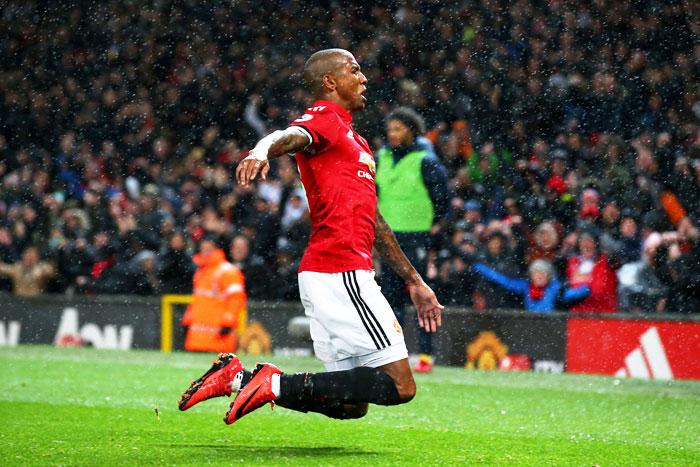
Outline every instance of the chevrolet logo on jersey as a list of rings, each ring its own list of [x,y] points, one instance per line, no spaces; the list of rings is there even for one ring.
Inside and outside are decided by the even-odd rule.
[[[367,165],[369,172],[374,175],[376,171],[376,165],[374,160],[371,155],[365,152],[361,151],[359,154],[359,162],[360,162]]]

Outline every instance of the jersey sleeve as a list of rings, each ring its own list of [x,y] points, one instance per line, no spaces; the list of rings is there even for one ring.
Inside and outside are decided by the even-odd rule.
[[[319,110],[314,110],[317,108],[309,108],[305,113],[295,120],[291,122],[291,126],[296,126],[301,128],[306,131],[311,139],[312,143],[307,147],[306,151],[313,154],[318,153],[334,145],[338,139],[341,127],[337,116],[331,111],[325,109]]]

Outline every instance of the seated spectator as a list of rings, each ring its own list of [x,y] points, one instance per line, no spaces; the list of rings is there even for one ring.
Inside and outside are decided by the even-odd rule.
[[[474,263],[473,270],[486,279],[511,292],[518,294],[522,297],[526,310],[531,312],[544,313],[552,312],[560,307],[566,307],[587,298],[590,294],[590,286],[582,285],[575,287],[565,287],[555,275],[552,266],[548,261],[539,259],[533,262],[529,268],[529,279],[514,278],[500,273],[494,269],[480,262]]]
[[[586,299],[571,307],[571,311],[578,312],[617,312],[617,278],[614,271],[610,266],[605,255],[599,252],[597,234],[590,228],[581,232],[578,237],[578,253],[570,256],[567,261],[566,270],[566,279],[572,287],[589,286],[590,294]]]
[[[49,280],[56,276],[56,272],[55,267],[49,262],[40,261],[39,252],[38,248],[34,246],[28,246],[22,253],[20,261],[12,264],[0,263],[0,275],[7,276],[12,280],[14,293],[19,296],[34,296],[43,293],[46,289]]]

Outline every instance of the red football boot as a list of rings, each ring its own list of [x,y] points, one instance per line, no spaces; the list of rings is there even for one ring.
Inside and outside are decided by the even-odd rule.
[[[211,398],[225,396],[230,396],[232,392],[231,384],[238,373],[244,369],[240,360],[232,353],[221,353],[218,358],[214,361],[212,367],[198,379],[192,382],[188,389],[183,393],[179,403],[179,409],[182,411],[186,410],[198,403]]]
[[[417,373],[431,373],[433,369],[433,361],[432,357],[426,354],[421,354],[418,361],[413,368],[413,371]]]
[[[236,396],[225,416],[224,421],[228,424],[232,424],[243,416],[270,402],[273,408],[275,396],[272,390],[271,384],[273,375],[283,373],[280,369],[269,363],[258,364],[254,370],[252,378],[249,382]]]

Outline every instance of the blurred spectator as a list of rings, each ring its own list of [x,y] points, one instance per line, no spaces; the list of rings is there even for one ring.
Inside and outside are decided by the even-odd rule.
[[[156,262],[156,254],[149,250],[144,250],[135,255],[131,262],[130,269],[128,273],[130,286],[127,290],[131,293],[139,295],[152,295],[161,293],[162,289],[157,273],[158,271],[158,266]]]
[[[58,273],[57,278],[64,282],[61,287],[66,287],[75,292],[84,293],[90,291],[91,275],[94,265],[97,260],[97,253],[94,248],[85,237],[80,237],[70,241],[64,239],[59,247],[58,258]]]
[[[611,239],[612,247],[616,252],[619,264],[622,265],[632,262],[637,261],[640,257],[642,249],[642,245],[639,228],[636,215],[630,209],[623,209],[621,215],[617,234]]]
[[[583,230],[578,237],[578,253],[569,257],[567,262],[566,277],[569,284],[572,288],[587,286],[590,290],[590,295],[586,299],[571,307],[571,311],[580,312],[617,312],[617,279],[614,271],[610,266],[605,255],[599,252],[597,234],[591,230]]]
[[[192,260],[184,234],[181,232],[174,232],[168,241],[168,245],[160,255],[161,259],[161,264],[159,265],[158,278],[160,284],[160,288],[164,293],[179,294],[190,294],[192,291],[192,280],[195,270],[195,266]]]
[[[440,294],[442,303],[465,306],[475,306],[482,310],[486,307],[482,292],[474,301],[476,281],[468,265],[469,258],[474,256],[480,247],[480,243],[474,234],[465,230],[466,222],[462,221],[454,226],[449,244],[444,248],[438,251],[433,263],[434,269],[431,274],[431,268],[429,264],[427,277],[436,292]],[[459,287],[454,286],[459,283]]]
[[[295,258],[299,258],[299,254],[292,245],[288,244],[277,249],[274,267],[275,272],[271,279],[271,294],[273,299],[291,301],[299,301],[298,279],[296,278],[300,260]]]
[[[679,224],[677,232],[668,234],[664,240],[668,245],[668,263],[667,272],[662,278],[665,286],[669,289],[667,302],[664,311],[683,313],[698,313],[700,309],[700,233],[697,227],[687,216]]]
[[[654,232],[645,239],[642,252],[642,258],[638,261],[623,265],[617,273],[619,284],[618,292],[620,311],[631,312],[659,312],[664,311],[668,291],[659,276],[663,273],[663,269],[666,265],[666,251],[662,248],[664,241],[661,234]]]
[[[594,223],[600,218],[601,214],[600,205],[599,207],[600,198],[598,192],[594,189],[585,189],[581,195],[580,206],[578,218],[582,220]]]
[[[0,263],[0,275],[8,277],[12,281],[14,293],[19,296],[32,296],[40,294],[44,292],[48,281],[55,276],[56,272],[54,266],[48,262],[40,261],[39,252],[38,248],[34,246],[29,246],[22,251],[20,261],[10,264],[4,263]]]
[[[495,230],[488,235],[483,253],[477,256],[479,263],[493,271],[504,276],[517,276],[519,272],[518,264],[508,243],[508,238],[499,230]],[[475,286],[482,294],[485,301],[484,306],[489,309],[498,308],[517,308],[522,306],[520,299],[520,295],[514,295],[513,291],[507,287],[505,291],[500,287],[496,287],[488,277],[481,275],[482,279],[477,282]]]
[[[543,259],[553,263],[557,258],[559,251],[560,236],[555,222],[549,221],[545,221],[538,225],[533,235],[527,255],[527,262],[531,263],[536,260]]]
[[[563,309],[584,299],[590,295],[590,287],[586,285],[580,285],[576,287],[564,288],[563,284],[555,277],[553,267],[548,261],[540,259],[533,262],[529,268],[529,279],[520,279],[507,276],[484,264],[477,262],[473,267],[476,272],[487,280],[512,293],[520,295],[527,311],[542,313],[551,312],[558,309]]]
[[[19,255],[13,243],[12,235],[10,229],[6,226],[0,224],[0,263],[11,264],[9,263],[14,263],[19,259]],[[12,291],[12,280],[4,275],[0,274],[0,291]]]
[[[231,263],[239,269],[248,279],[246,286],[246,293],[252,298],[264,298],[269,296],[270,270],[265,261],[262,257],[252,254],[250,250],[250,240],[245,235],[236,235],[232,240],[230,246],[230,253]]]
[[[463,212],[464,230],[468,232],[473,233],[478,236],[482,235],[485,229],[485,225],[482,219],[482,206],[480,202],[474,199],[470,199],[463,204]]]

